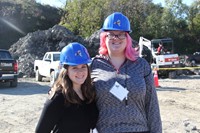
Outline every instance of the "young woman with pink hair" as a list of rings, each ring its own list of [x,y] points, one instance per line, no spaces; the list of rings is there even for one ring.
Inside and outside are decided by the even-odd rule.
[[[138,57],[138,54],[132,46],[132,40],[128,33],[131,32],[129,19],[120,12],[115,12],[107,17],[104,22],[100,36],[100,42],[99,55],[94,58],[90,66],[92,71],[91,75],[96,90],[97,100],[97,105],[99,112],[99,116],[96,129],[100,133],[162,133],[162,130],[160,114],[156,90],[154,84],[154,80],[150,66],[146,60],[142,58]]]

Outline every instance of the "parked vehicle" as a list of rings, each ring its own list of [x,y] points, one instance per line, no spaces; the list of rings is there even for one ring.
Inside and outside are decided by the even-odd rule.
[[[58,73],[59,69],[60,57],[60,52],[46,52],[42,60],[35,60],[34,63],[34,70],[36,74],[35,78],[37,82],[38,81],[42,81],[42,78],[45,77],[50,78],[50,85],[54,85],[53,84],[57,78],[59,71]]]
[[[149,61],[152,67],[160,68],[162,69],[158,70],[158,74],[164,76],[168,77],[169,78],[176,78],[178,72],[179,71],[170,69],[168,70],[163,70],[162,68],[176,68],[180,66],[179,57],[179,55],[175,53],[174,52],[173,40],[171,38],[155,39],[149,40],[143,37],[140,37],[139,44],[139,52],[141,57],[143,57],[143,53],[141,52],[145,49],[143,48],[148,48],[151,52],[151,56],[153,56],[153,59],[149,58]],[[157,48],[158,50],[159,44],[161,41],[163,46],[163,52],[160,54],[157,53]]]
[[[196,64],[200,64],[200,52],[196,52],[191,55],[186,56],[186,65],[188,66],[192,66],[193,67],[198,65]]]
[[[13,58],[8,50],[0,49],[0,82],[10,82],[10,87],[17,87],[18,83],[18,64],[16,60],[14,59]]]

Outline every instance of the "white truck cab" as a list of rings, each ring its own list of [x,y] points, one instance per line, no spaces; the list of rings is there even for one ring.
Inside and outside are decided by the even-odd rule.
[[[45,53],[45,54],[42,60],[35,60],[34,65],[34,70],[36,74],[35,79],[36,77],[36,81],[42,81],[42,78],[45,77],[50,78],[50,85],[54,85],[53,84],[57,78],[59,71],[58,73],[59,69],[60,57],[60,52],[52,51],[54,52],[49,52]]]

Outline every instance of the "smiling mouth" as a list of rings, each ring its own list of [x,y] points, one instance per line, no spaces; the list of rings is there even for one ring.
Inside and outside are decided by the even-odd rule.
[[[122,45],[119,43],[112,43],[112,46],[115,47],[120,47]]]
[[[82,79],[86,76],[83,75],[81,76],[76,76],[77,79]]]

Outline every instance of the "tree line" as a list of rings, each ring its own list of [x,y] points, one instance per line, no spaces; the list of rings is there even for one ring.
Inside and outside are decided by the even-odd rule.
[[[88,37],[97,30],[99,30],[101,27],[105,18],[110,14],[117,11],[121,12],[127,16],[130,20],[132,31],[131,35],[134,40],[139,40],[139,37],[142,36],[150,40],[156,38],[164,38],[169,37],[174,40],[175,50],[177,52],[180,54],[186,54],[195,52],[196,50],[200,51],[200,1],[198,0],[195,1],[189,6],[183,3],[182,0],[165,0],[166,6],[163,7],[162,5],[153,3],[152,0],[66,0],[66,4],[63,10],[66,11],[65,12],[61,19],[60,24],[64,26],[69,29],[76,34],[84,37]]]
[[[114,12],[121,12],[126,15],[129,19],[131,24],[132,32],[130,34],[133,39],[138,41],[140,36],[142,36],[150,40],[156,38],[164,38],[168,37],[174,39],[175,52],[182,54],[190,54],[196,51],[200,51],[200,1],[196,0],[189,6],[183,3],[182,0],[165,0],[166,3],[164,7],[162,5],[153,3],[152,0],[66,0],[65,8],[58,8],[52,7],[48,5],[42,5],[36,2],[36,0],[0,0],[0,48],[7,48],[14,43],[21,37],[25,36],[27,33],[32,32],[39,30],[45,30],[53,27],[56,23],[64,26],[75,34],[84,38],[91,36],[93,33],[101,28],[104,21],[107,16]]]

